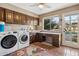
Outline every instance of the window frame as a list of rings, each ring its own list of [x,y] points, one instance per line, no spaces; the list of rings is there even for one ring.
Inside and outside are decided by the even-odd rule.
[[[46,19],[50,19],[50,24],[51,22],[51,18],[54,17],[59,17],[59,21],[59,23],[61,19],[60,18],[61,18],[60,15],[52,15],[50,16],[44,17],[42,23],[43,21],[43,30],[46,30],[47,32],[47,29],[44,29],[44,20]],[[51,28],[51,24],[50,27],[50,32],[52,29]]]

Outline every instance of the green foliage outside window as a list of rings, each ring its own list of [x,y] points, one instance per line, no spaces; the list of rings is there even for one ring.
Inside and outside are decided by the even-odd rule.
[[[53,20],[52,18],[50,19],[44,19],[44,29],[47,30],[59,29],[59,17],[53,17]]]

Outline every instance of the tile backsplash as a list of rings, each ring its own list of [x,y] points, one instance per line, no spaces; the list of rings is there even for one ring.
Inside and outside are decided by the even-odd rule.
[[[29,26],[28,25],[24,25],[12,24],[5,24],[5,31],[13,31],[26,29],[27,30]]]

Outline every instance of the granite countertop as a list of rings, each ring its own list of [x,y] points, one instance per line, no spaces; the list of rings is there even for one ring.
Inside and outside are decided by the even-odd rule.
[[[48,31],[44,31],[32,30],[34,31],[30,31],[28,32],[35,33],[41,33],[52,34],[56,34],[61,35],[61,33],[57,32]]]

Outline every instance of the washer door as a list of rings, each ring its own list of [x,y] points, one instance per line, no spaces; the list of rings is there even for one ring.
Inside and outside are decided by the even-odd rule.
[[[17,42],[17,40],[16,36],[12,35],[8,35],[4,37],[1,42],[1,46],[5,49],[9,49],[15,46]]]
[[[28,41],[28,36],[27,35],[23,35],[20,40],[20,41],[22,44],[26,43],[27,39]]]

